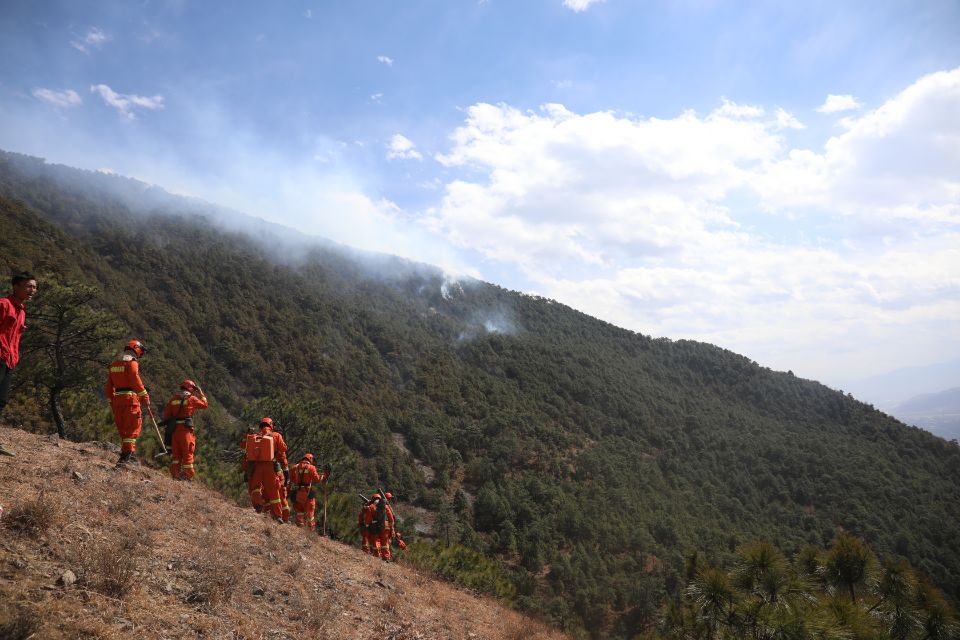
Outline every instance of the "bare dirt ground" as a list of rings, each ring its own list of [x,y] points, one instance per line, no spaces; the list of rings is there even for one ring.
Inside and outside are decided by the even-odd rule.
[[[0,441],[17,452],[17,457],[0,456],[0,590],[0,639],[15,640],[148,638],[301,639],[364,639],[395,640],[432,639],[546,640],[565,636],[488,598],[479,597],[399,563],[385,563],[346,546],[289,525],[278,525],[198,484],[179,482],[146,467],[115,469],[116,455],[93,444],[62,441],[0,426]]]

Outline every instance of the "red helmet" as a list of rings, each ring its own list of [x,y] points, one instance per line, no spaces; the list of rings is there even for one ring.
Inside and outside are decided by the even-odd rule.
[[[190,391],[192,392],[197,390],[197,386],[191,379],[186,379],[181,383],[180,388],[184,390]]]
[[[268,417],[263,417],[260,422],[259,425],[261,427],[267,426],[266,427],[274,428],[274,424],[272,418]]]
[[[378,493],[374,493],[371,497],[372,500],[377,500],[381,499],[381,495]]]
[[[138,358],[146,353],[146,348],[143,343],[136,339],[134,339],[126,343],[125,350],[129,350],[134,352]]]
[[[392,500],[393,498],[393,494],[390,492],[385,492],[385,496],[387,500]]]
[[[307,460],[312,463],[314,460],[314,456],[310,453],[306,453],[303,457],[303,459]]]

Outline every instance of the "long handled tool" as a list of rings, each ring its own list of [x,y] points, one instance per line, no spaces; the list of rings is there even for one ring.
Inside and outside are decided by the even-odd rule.
[[[328,486],[325,480],[323,486],[323,499],[324,503],[323,512],[323,523],[322,534],[325,538],[327,535],[327,524],[328,502]]]
[[[162,448],[162,452],[153,456],[156,458],[164,456],[169,454],[168,450],[167,450],[165,445],[163,436],[160,431],[158,425],[156,421],[151,407],[148,404],[148,413],[157,433]]]

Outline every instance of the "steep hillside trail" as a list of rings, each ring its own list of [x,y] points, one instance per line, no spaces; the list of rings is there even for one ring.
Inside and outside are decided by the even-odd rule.
[[[489,598],[479,597],[418,572],[400,562],[388,564],[341,544],[289,525],[277,525],[201,485],[173,481],[156,470],[145,467],[115,469],[115,455],[93,443],[75,443],[0,426],[0,440],[17,452],[17,457],[0,457],[0,503],[5,508],[0,524],[0,637],[16,640],[146,638],[314,639],[366,638],[382,640],[439,639],[542,640],[567,637],[537,621],[524,617]]]

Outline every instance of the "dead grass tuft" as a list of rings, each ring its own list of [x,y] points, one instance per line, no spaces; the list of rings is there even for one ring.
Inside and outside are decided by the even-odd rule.
[[[381,603],[381,610],[391,613],[396,612],[400,602],[399,596],[393,592],[389,592],[383,599]]]
[[[299,560],[295,558],[291,558],[285,562],[281,569],[285,574],[291,577],[296,577],[300,572],[302,568],[302,564]]]
[[[4,527],[20,534],[35,536],[46,532],[55,525],[59,523],[59,503],[55,498],[48,496],[41,492],[38,497],[26,499],[18,505],[11,508],[9,515],[5,515],[2,521]]]
[[[16,610],[7,614],[0,618],[0,638],[7,640],[27,640],[36,634],[39,630],[40,626],[39,617],[33,613],[24,608],[17,608]]]
[[[131,484],[122,482],[116,484],[113,488],[113,494],[110,498],[108,508],[111,514],[122,516],[129,516],[133,509],[142,505],[143,496],[140,488]]]
[[[80,567],[80,580],[85,586],[106,596],[121,600],[131,593],[137,582],[137,574],[139,563],[138,542],[137,537],[120,536],[83,547],[78,556],[78,563]]]
[[[195,555],[188,563],[195,572],[191,580],[191,589],[185,597],[185,602],[216,607],[231,601],[243,578],[244,568],[239,560],[222,552],[214,537],[209,536],[199,541],[195,548]]]
[[[378,620],[374,625],[375,637],[385,640],[424,640],[425,636],[421,633],[413,629],[412,623],[406,622],[396,623],[384,620]]]

